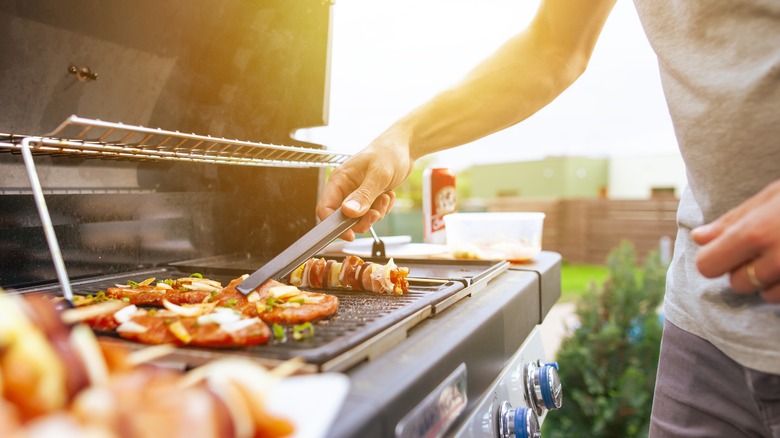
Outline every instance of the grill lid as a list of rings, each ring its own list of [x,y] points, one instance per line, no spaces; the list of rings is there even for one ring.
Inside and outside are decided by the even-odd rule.
[[[144,126],[175,128],[185,132],[206,132],[215,136],[289,144],[291,132],[301,128],[326,124],[328,103],[331,2],[312,0],[209,1],[190,0],[185,8],[176,2],[145,0],[126,2],[91,0],[29,0],[0,2],[0,51],[9,62],[0,71],[0,100],[5,104],[0,116],[0,132],[40,135],[51,130],[71,114]]]

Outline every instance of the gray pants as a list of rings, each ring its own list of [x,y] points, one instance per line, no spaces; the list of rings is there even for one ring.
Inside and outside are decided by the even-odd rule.
[[[767,437],[780,438],[780,375],[769,374],[743,367],[729,358],[707,341],[683,330],[666,321],[662,338],[658,375],[656,383],[649,436],[653,438],[668,437]]]

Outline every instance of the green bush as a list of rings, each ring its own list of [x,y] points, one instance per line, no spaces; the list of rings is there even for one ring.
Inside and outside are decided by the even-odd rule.
[[[608,275],[601,286],[592,283],[589,291],[578,300],[576,310],[580,325],[562,344],[557,354],[557,360],[560,366],[559,374],[564,391],[563,406],[546,417],[543,430],[545,438],[566,437],[647,437],[663,322],[657,313],[664,292],[666,268],[656,251],[648,254],[642,267],[638,266],[635,248],[631,243],[624,242],[611,251],[607,259]]]

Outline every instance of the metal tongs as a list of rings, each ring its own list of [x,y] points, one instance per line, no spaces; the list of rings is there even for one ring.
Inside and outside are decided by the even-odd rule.
[[[323,249],[340,235],[347,231],[361,219],[346,217],[339,206],[339,208],[278,255],[248,277],[237,286],[238,290],[246,295],[271,278],[279,278],[288,274],[309,258]]]
[[[384,242],[380,239],[375,231],[372,225],[369,230],[374,240],[372,243],[372,256],[379,258],[386,258],[385,247]]]

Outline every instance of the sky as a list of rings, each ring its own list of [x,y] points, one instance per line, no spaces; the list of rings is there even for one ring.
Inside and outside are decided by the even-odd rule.
[[[364,147],[394,121],[438,92],[457,82],[474,66],[529,23],[538,6],[538,0],[393,0],[338,0],[333,8],[330,105],[328,126],[298,131],[296,138],[326,145],[331,150],[352,154]],[[661,87],[656,58],[643,32],[632,1],[619,0],[607,22],[585,73],[556,100],[528,119],[505,130],[461,147],[436,154],[433,158],[436,165],[461,169],[475,164],[530,160],[559,155],[600,157],[617,156],[678,155],[677,146]]]

